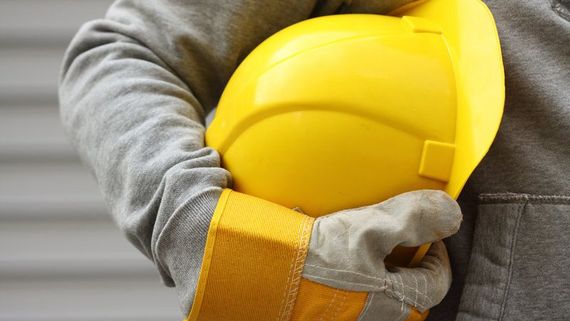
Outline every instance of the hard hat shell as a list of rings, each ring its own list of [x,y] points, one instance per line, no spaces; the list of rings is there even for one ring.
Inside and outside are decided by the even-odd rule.
[[[378,202],[403,192],[420,189],[441,189],[456,198],[469,176],[488,150],[496,134],[502,114],[504,98],[504,77],[498,36],[491,13],[480,0],[430,0],[414,2],[388,15],[366,15],[352,14],[321,17],[300,22],[277,33],[258,46],[242,63],[231,78],[221,97],[215,117],[206,134],[206,143],[221,153],[223,166],[232,173],[235,189],[291,208],[299,207],[307,214],[315,216]]]

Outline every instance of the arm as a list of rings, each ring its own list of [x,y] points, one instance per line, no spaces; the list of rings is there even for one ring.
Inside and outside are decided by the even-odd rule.
[[[72,42],[65,57],[61,81],[60,96],[63,124],[74,145],[95,175],[114,219],[132,243],[156,264],[165,283],[177,287],[183,308],[186,312],[191,304],[200,267],[208,226],[222,189],[230,185],[230,174],[221,168],[218,153],[204,146],[204,115],[213,108],[227,80],[240,61],[256,45],[275,31],[309,16],[313,5],[312,1],[274,2],[270,5],[260,1],[190,1],[172,0],[132,1],[116,1],[104,19],[85,24]]]

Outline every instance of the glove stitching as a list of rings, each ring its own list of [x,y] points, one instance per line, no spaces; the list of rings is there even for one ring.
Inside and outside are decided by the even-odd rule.
[[[393,291],[394,290],[387,289],[385,292],[387,296],[399,302],[402,302],[409,305],[419,309],[422,310],[427,310],[428,308],[427,306],[414,302],[408,297],[403,296],[401,293]]]
[[[413,306],[423,308],[421,309],[426,309],[426,306],[417,302],[415,302],[409,298],[405,296],[399,291],[394,289],[390,289],[389,286],[382,287],[372,286],[368,284],[349,281],[342,281],[345,283],[354,285],[358,285],[370,288],[372,292],[384,292],[393,294],[390,297],[399,301],[404,301],[409,304]],[[316,279],[320,280],[333,281],[337,281],[339,280],[308,274],[306,276]],[[419,290],[418,293],[422,296],[431,304],[432,300]],[[393,281],[389,280],[384,280],[393,287]],[[403,285],[415,291],[417,290],[413,288],[406,285]]]
[[[393,279],[394,275],[387,274],[391,283],[386,291],[387,294],[392,294],[396,299],[400,301],[404,301],[410,305],[414,307],[418,307],[425,310],[427,305],[433,306],[433,300],[427,295],[421,291],[412,287],[405,285],[403,281],[397,282]],[[423,297],[426,303],[420,303],[411,299],[410,297],[406,295],[404,289],[406,287],[415,291]],[[398,290],[395,286],[400,284],[403,286],[402,291]],[[401,281],[402,280],[401,275],[397,274]],[[427,293],[427,286],[426,291]]]
[[[414,301],[403,293],[394,288],[394,285],[399,283],[403,285],[403,283],[393,281],[393,276],[389,275],[388,277],[392,280],[388,281],[392,283],[390,285],[385,291],[386,295],[391,298],[396,300],[399,302],[405,303],[411,306],[424,310],[428,308],[424,305]],[[427,297],[426,295],[426,299],[431,300]]]
[[[363,283],[348,281],[343,281],[341,282],[354,285],[358,285],[372,289],[374,291],[384,291],[386,287],[379,287],[374,285],[366,284],[368,283]],[[323,280],[328,281],[339,281],[336,279],[328,278],[311,274],[309,273],[305,273],[305,276],[311,278]]]
[[[324,310],[319,319],[319,321],[323,321],[324,317],[325,317],[332,306],[335,300],[337,295],[340,291],[340,289],[335,289],[335,290],[331,299],[331,300],[327,306],[328,307]]]
[[[441,260],[434,260],[429,262],[435,262],[436,266],[437,265],[435,269],[432,270],[437,271],[443,271],[444,269],[443,262],[442,264]],[[423,276],[424,280],[426,283],[425,290],[426,288],[426,293],[429,291],[427,287],[427,282],[428,284],[427,277],[424,275],[427,273],[422,273],[422,278]],[[435,283],[435,279],[434,275],[430,273],[429,276],[430,280]]]
[[[299,289],[299,284],[302,277],[302,272],[304,268],[304,261],[306,257],[308,251],[308,247],[304,245],[306,245],[310,236],[308,230],[311,226],[311,220],[309,217],[305,217],[303,221],[301,238],[298,249],[296,254],[296,258],[295,267],[293,274],[296,277],[291,282],[290,290],[288,295],[289,299],[285,304],[283,319],[286,320],[290,319],[291,314],[293,310]]]
[[[336,320],[338,315],[346,301],[347,295],[347,293],[343,291],[341,291],[341,300],[338,305],[337,305],[333,315],[332,316],[330,320],[331,321],[332,321]]]
[[[405,287],[402,276],[400,275],[402,274],[396,274],[396,275],[398,278],[401,285],[402,297],[405,299],[407,297],[405,289]],[[416,303],[417,305],[417,302],[413,302]]]
[[[348,270],[335,269],[316,265],[308,264],[304,264],[307,266],[329,270],[339,272],[343,272],[361,276],[386,283],[386,282],[393,283],[393,280],[379,277],[375,277],[357,272]],[[343,282],[356,285],[361,285],[369,287],[377,290],[378,291],[383,291],[386,287],[380,287],[368,284],[361,283],[350,281],[341,281]],[[421,291],[414,287],[402,283],[403,287],[405,287],[415,291],[418,294],[424,297],[429,301],[431,301],[427,295],[427,294]],[[326,280],[333,281],[337,281],[339,280],[324,277],[315,275],[307,272],[304,272],[305,275],[311,277]]]
[[[424,281],[426,284],[427,285],[428,280],[427,282],[427,276],[426,278],[425,274],[421,274],[424,279]],[[426,292],[427,291],[429,291],[429,289],[428,289],[426,285]]]
[[[413,273],[411,274],[414,279],[415,284],[415,288],[418,289],[419,289],[419,283],[417,278],[415,274]],[[420,302],[417,300],[419,299],[418,296],[418,291],[415,292],[415,297],[414,301],[416,302]]]
[[[424,281],[424,290],[426,294],[428,291],[428,282],[426,277],[423,277]]]
[[[302,240],[303,235],[302,234],[303,228],[305,221],[303,221],[303,224],[299,224],[299,228],[297,232],[299,236],[297,242],[297,249],[295,257],[291,261],[290,265],[285,289],[280,305],[280,312],[277,318],[278,321],[282,320],[285,315],[285,308],[286,310],[285,304],[288,293],[290,293],[291,289],[291,280],[293,276],[294,265],[300,248],[300,244]]]
[[[429,309],[426,305],[415,302],[398,291],[393,289],[390,289],[389,286],[379,288],[371,285],[362,283],[347,281],[342,281],[349,284],[358,285],[371,288],[373,289],[373,292],[382,292],[386,293],[389,297],[398,301],[399,302],[404,302],[410,305],[424,310]],[[309,274],[305,275],[315,279],[331,281],[339,281],[337,280]],[[425,297],[428,302],[433,301],[421,292],[417,292]],[[393,286],[393,281],[385,280],[391,285]]]

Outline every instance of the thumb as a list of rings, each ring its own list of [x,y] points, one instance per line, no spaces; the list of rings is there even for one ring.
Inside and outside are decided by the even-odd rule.
[[[405,246],[416,246],[437,241],[452,235],[458,231],[462,218],[461,210],[457,202],[444,192],[435,190],[420,190],[409,192],[398,195],[386,201],[373,206],[376,214],[382,218],[382,222],[378,222],[382,231],[383,241],[387,246],[391,246],[390,251],[396,246],[400,245]]]
[[[418,267],[411,268],[397,267],[390,268],[387,272],[387,278],[391,281],[386,291],[386,295],[414,307],[422,312],[436,305],[442,301],[450,288],[452,277],[451,269],[446,248],[442,240],[432,244],[430,249]]]

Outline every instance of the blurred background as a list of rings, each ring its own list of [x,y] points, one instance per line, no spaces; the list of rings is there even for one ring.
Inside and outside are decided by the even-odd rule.
[[[151,321],[182,320],[174,290],[163,286],[151,262],[129,244],[107,214],[94,180],[67,143],[60,126],[58,111],[57,84],[59,69],[65,48],[81,24],[86,21],[103,16],[111,0],[0,0],[0,321]]]

